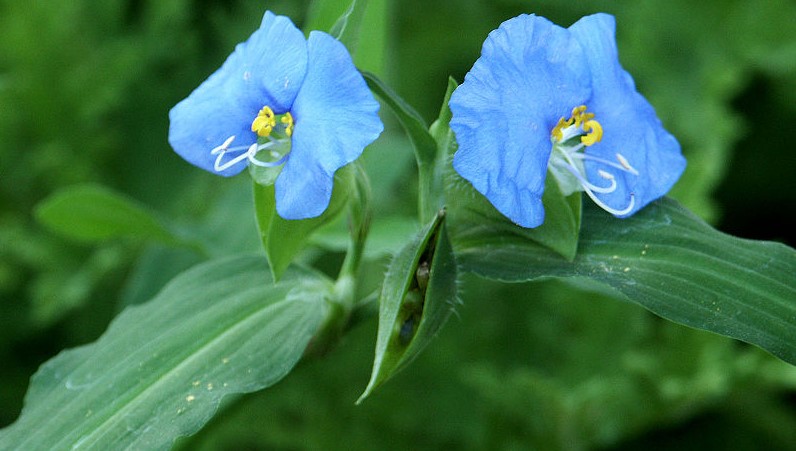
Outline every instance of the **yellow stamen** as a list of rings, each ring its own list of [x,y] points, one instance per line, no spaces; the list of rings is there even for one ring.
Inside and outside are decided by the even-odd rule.
[[[571,115],[569,119],[560,118],[557,124],[550,133],[554,140],[560,142],[565,139],[580,135],[582,144],[586,146],[590,146],[602,140],[603,130],[601,124],[595,120],[595,114],[588,112],[586,105],[581,105],[572,109]],[[581,131],[586,134],[580,133]]]
[[[273,110],[269,107],[265,105],[259,112],[252,123],[251,130],[256,133],[261,137],[268,137],[276,124],[275,116]]]
[[[583,130],[588,134],[581,136],[581,141],[584,145],[589,146],[601,141],[603,134],[603,130],[601,124],[597,121],[592,119],[588,119],[583,125]]]
[[[290,112],[285,113],[282,117],[281,116],[280,122],[285,125],[285,134],[289,137],[291,137],[293,132],[294,122],[292,116]]]
[[[552,131],[551,134],[557,141],[561,141],[563,138],[563,134],[562,130],[567,127],[571,126],[571,120],[567,121],[562,116],[559,121]]]
[[[584,105],[583,105],[573,108],[572,112],[571,121],[574,121],[574,127],[580,127],[582,123],[594,117],[594,113],[586,113],[587,107]]]

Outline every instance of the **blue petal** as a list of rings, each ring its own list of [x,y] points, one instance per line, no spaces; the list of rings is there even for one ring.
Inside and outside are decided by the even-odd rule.
[[[305,76],[307,63],[307,44],[302,33],[285,17],[266,12],[260,28],[245,42],[238,45],[222,66],[186,98],[175,106],[169,113],[170,120],[169,141],[176,152],[189,162],[210,172],[217,173],[213,167],[217,157],[209,152],[232,136],[236,137],[231,146],[248,146],[257,141],[257,135],[251,131],[251,123],[263,106],[270,105],[278,114],[287,111],[294,100]],[[219,173],[225,176],[237,174],[247,166],[242,163]],[[235,157],[231,152],[224,161]]]
[[[348,52],[342,44],[327,34],[313,31],[308,39],[308,51],[309,57],[307,74],[291,111],[295,121],[291,151],[287,161],[275,184],[277,211],[280,216],[286,219],[304,219],[319,216],[328,206],[331,196],[335,171],[359,157],[366,146],[375,140],[383,129],[378,113],[379,105],[370,92],[364,80],[354,65]]]
[[[605,14],[597,14],[583,18],[569,28],[584,49],[591,70],[593,94],[587,105],[602,125],[604,133],[602,141],[587,149],[588,154],[615,161],[617,153],[621,153],[638,172],[639,176],[614,170],[609,171],[617,177],[618,187],[614,193],[600,195],[600,199],[613,208],[620,210],[626,207],[631,193],[635,194],[635,205],[632,211],[625,216],[631,215],[649,203],[667,193],[683,172],[686,164],[676,139],[664,129],[653,108],[646,99],[637,92],[632,77],[620,66],[615,40],[615,22],[612,16]],[[596,163],[586,162],[587,178],[593,183],[606,183],[596,172],[600,169],[611,169]]]
[[[236,48],[236,52],[241,53],[243,62],[242,72],[236,74],[243,83],[246,97],[256,99],[259,103],[258,110],[264,106],[270,106],[278,115],[287,112],[291,107],[299,91],[307,71],[308,58],[307,51],[307,43],[302,32],[287,17],[275,15],[266,11],[261,26],[247,41]],[[249,119],[249,125],[254,117]]]
[[[568,31],[541,17],[522,15],[509,20],[490,33],[483,46],[481,55],[465,78],[464,82],[452,95],[450,105],[453,115],[451,126],[456,135],[459,146],[452,163],[457,172],[466,179],[502,213],[514,222],[525,227],[536,227],[544,221],[544,213],[541,199],[551,150],[550,133],[560,117],[569,117],[573,107],[582,104],[591,93],[587,66],[580,47]]]

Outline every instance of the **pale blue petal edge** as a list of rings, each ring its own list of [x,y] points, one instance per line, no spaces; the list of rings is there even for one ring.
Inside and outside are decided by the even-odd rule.
[[[291,151],[287,161],[275,184],[277,213],[285,219],[304,219],[318,216],[324,212],[329,204],[332,192],[334,174],[336,170],[358,158],[366,146],[375,140],[384,128],[378,114],[379,104],[374,98],[361,75],[355,67],[345,46],[326,33],[313,31],[308,38],[308,70],[302,86],[293,105],[292,112],[295,122]]]
[[[632,78],[620,65],[615,39],[615,19],[607,14],[596,14],[581,19],[569,28],[584,49],[591,70],[593,94],[587,105],[602,125],[604,133],[602,141],[587,149],[587,153],[614,161],[617,152],[622,154],[640,174],[637,176],[608,168],[596,163],[586,163],[587,178],[595,184],[607,183],[596,172],[601,169],[608,169],[617,176],[618,188],[614,193],[600,195],[600,199],[613,208],[620,210],[626,206],[631,193],[635,195],[635,207],[625,217],[633,214],[649,203],[666,194],[683,173],[686,163],[676,139],[666,131],[649,102],[637,92]]]

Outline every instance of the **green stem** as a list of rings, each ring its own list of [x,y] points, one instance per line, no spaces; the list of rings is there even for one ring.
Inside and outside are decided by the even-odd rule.
[[[349,212],[349,230],[351,237],[345,258],[334,286],[330,300],[330,309],[324,324],[314,338],[312,348],[307,350],[307,355],[314,355],[323,354],[335,344],[349,326],[349,323],[356,306],[357,276],[362,259],[371,219],[370,196],[370,185],[366,174],[356,161],[353,166],[354,187],[351,191],[351,197],[348,202]]]
[[[418,176],[419,180],[418,205],[419,220],[421,224],[425,224],[434,219],[438,212],[442,208],[441,195],[441,189],[439,179],[436,173],[434,164],[422,164],[418,161]]]
[[[335,287],[335,299],[344,306],[347,312],[351,310],[355,302],[356,278],[363,255],[367,237],[369,232],[372,213],[370,203],[370,197],[371,189],[367,175],[358,163],[354,163],[355,188],[349,203],[349,232],[351,237],[346,256],[342,265]]]

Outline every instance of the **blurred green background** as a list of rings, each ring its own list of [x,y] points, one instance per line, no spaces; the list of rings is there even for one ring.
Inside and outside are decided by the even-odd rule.
[[[167,146],[168,110],[218,67],[237,42],[244,40],[258,25],[265,9],[290,16],[300,27],[327,29],[346,6],[346,1],[74,0],[69,2],[0,0],[0,427],[18,417],[29,378],[39,365],[63,349],[93,341],[125,305],[145,301],[175,274],[203,260],[225,254],[258,250],[247,177],[220,179],[186,164]],[[360,324],[326,357],[306,362],[275,388],[230,403],[202,433],[179,442],[185,449],[530,449],[796,449],[796,370],[756,348],[665,322],[637,307],[559,282],[503,286],[468,277],[463,282],[463,306],[424,355],[361,406],[352,405],[368,380],[375,337],[375,319]],[[621,60],[682,146],[690,167],[671,195],[724,231],[747,238],[779,240],[793,246],[796,159],[791,152],[796,106],[796,4],[790,0],[636,1],[370,0],[355,61],[362,68],[378,73],[429,121],[436,117],[449,74],[461,81],[476,58],[488,32],[517,13],[537,13],[566,27],[585,14],[603,11],[616,15]],[[63,188],[84,183],[100,184],[130,197],[191,238],[207,243],[204,251],[153,244],[139,238],[85,243],[54,233],[36,221],[36,204]],[[414,214],[413,157],[405,139],[386,110],[387,131],[363,156],[374,185],[376,222],[392,214]],[[340,254],[312,249],[303,258],[332,272]],[[380,257],[368,264],[369,277],[377,283],[388,259]]]

